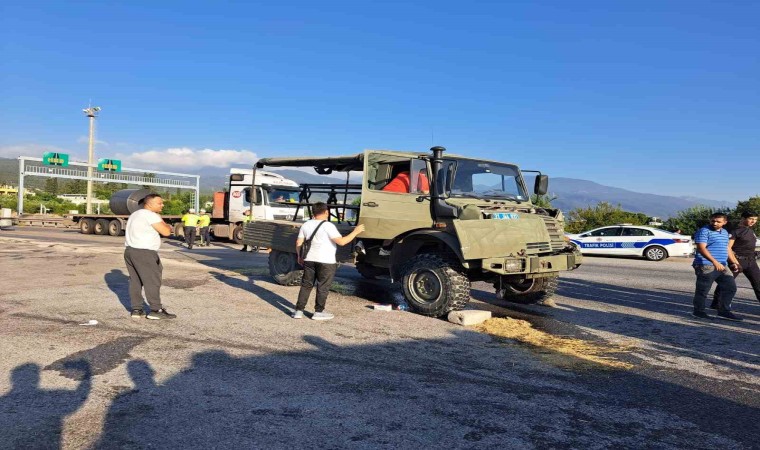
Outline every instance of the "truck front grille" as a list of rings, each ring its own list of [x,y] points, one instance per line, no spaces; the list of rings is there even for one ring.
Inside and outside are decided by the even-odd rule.
[[[526,250],[530,253],[536,253],[551,252],[551,244],[548,242],[537,242],[533,243],[526,243]]]
[[[547,216],[541,216],[544,221],[547,228],[548,233],[550,237],[551,245],[551,251],[559,251],[563,249],[566,245],[563,233],[562,232],[562,225],[555,219],[551,217]]]

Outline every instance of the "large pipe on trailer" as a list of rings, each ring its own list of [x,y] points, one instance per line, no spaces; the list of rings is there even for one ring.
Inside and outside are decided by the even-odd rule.
[[[115,192],[111,197],[109,203],[109,207],[114,215],[129,215],[143,208],[143,201],[146,196],[152,193],[152,191],[147,189],[126,189]]]

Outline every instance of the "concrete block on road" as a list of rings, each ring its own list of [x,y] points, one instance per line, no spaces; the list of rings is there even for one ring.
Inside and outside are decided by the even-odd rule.
[[[453,311],[449,313],[447,318],[449,322],[465,326],[477,325],[491,318],[492,315],[490,311],[470,310],[465,310],[463,311]]]

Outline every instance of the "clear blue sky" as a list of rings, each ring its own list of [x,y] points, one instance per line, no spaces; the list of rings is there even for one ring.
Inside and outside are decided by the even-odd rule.
[[[458,153],[512,162],[556,176],[580,178],[637,191],[735,201],[760,193],[760,3],[748,1],[564,1],[296,2],[0,2],[0,156],[11,157],[54,148],[86,156],[87,121],[81,111],[90,100],[103,108],[98,124],[98,156],[191,171],[172,162],[167,149],[182,149],[200,165],[224,165],[235,159],[248,166],[255,157],[351,154],[368,147],[426,151],[433,143]]]

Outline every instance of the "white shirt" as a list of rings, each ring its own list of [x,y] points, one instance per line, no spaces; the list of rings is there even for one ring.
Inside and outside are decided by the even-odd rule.
[[[125,242],[125,246],[140,249],[159,250],[161,243],[160,235],[152,225],[156,223],[162,222],[161,217],[156,213],[146,209],[141,209],[129,215],[125,234],[126,238]]]
[[[332,222],[326,221],[319,228],[316,234],[311,242],[311,246],[305,260],[306,261],[316,262],[328,264],[336,264],[336,256],[337,245],[331,239],[343,237]],[[308,240],[312,235],[317,227],[322,221],[313,219],[304,223],[299,232],[299,239]]]

